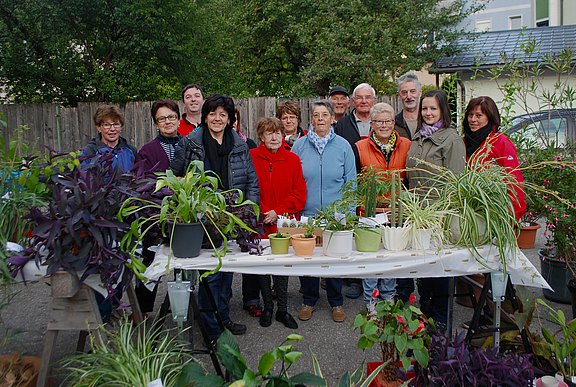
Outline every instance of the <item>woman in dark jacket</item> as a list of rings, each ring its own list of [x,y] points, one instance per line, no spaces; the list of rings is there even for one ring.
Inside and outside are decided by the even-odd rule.
[[[136,163],[133,168],[145,172],[152,172],[165,171],[170,168],[170,163],[174,157],[176,145],[182,136],[178,133],[180,114],[178,105],[174,100],[165,99],[157,101],[152,104],[151,111],[152,119],[158,131],[157,137],[147,143],[139,150]],[[135,291],[141,310],[146,318],[148,313],[152,312],[156,296],[157,286],[155,286],[151,292],[142,282],[138,281]],[[147,234],[143,242],[143,249],[142,253],[143,263],[147,266],[151,264],[156,254],[147,248],[162,241]]]
[[[214,94],[206,99],[202,108],[201,123],[197,130],[182,138],[176,147],[175,155],[170,167],[177,176],[184,176],[190,163],[194,160],[200,160],[204,162],[205,170],[211,170],[220,177],[222,189],[236,188],[242,191],[247,199],[259,204],[259,189],[257,176],[246,144],[234,130],[235,112],[234,102],[230,97],[218,94]],[[210,287],[216,303],[219,313],[226,328],[234,334],[243,334],[247,331],[245,325],[233,323],[229,316],[229,302],[231,297],[233,273],[225,272],[219,272],[204,279]],[[221,331],[212,314],[203,313],[204,318],[207,324],[208,332],[213,338],[219,337]],[[202,286],[199,293],[199,300],[200,308],[207,308],[211,306]]]

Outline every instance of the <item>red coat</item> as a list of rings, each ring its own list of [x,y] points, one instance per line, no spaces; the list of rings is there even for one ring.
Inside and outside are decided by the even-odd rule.
[[[260,204],[261,214],[273,210],[279,215],[287,214],[299,217],[299,214],[304,208],[306,200],[306,184],[302,172],[302,168],[300,158],[295,154],[282,147],[274,154],[269,151],[263,144],[255,148],[250,150],[260,187]],[[276,225],[265,225],[265,230],[267,234],[277,232]]]
[[[509,138],[500,132],[492,132],[481,145],[472,155],[468,161],[469,166],[477,161],[484,163],[494,160],[499,165],[505,168],[508,172],[512,174],[520,184],[513,184],[514,193],[510,188],[508,193],[512,202],[516,218],[518,221],[526,211],[526,207],[525,194],[523,188],[524,179],[519,167],[519,163],[515,146]]]
[[[178,131],[181,135],[183,137],[184,137],[194,130],[197,126],[193,124],[188,121],[185,117],[185,112],[180,120]]]
[[[411,141],[408,139],[400,136],[396,130],[397,139],[396,148],[393,152],[388,164],[383,154],[379,147],[368,137],[360,140],[355,144],[358,150],[361,167],[372,166],[377,169],[385,171],[392,170],[401,170],[405,169],[407,155],[411,145]],[[401,172],[401,175],[404,179],[405,172]]]

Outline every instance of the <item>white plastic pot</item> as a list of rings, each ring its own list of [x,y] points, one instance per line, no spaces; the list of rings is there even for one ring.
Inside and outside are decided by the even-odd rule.
[[[351,230],[343,231],[339,231],[323,230],[323,251],[324,255],[332,257],[348,257],[352,254],[353,238],[353,233]]]
[[[407,249],[410,239],[410,235],[408,227],[383,227],[382,236],[382,241],[385,249],[392,251],[401,251]]]

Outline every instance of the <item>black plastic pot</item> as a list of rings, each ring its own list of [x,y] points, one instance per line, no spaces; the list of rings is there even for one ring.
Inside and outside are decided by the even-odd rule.
[[[576,280],[575,278],[571,278],[567,286],[571,294],[572,311],[572,315],[573,319],[576,319]]]
[[[200,253],[204,236],[204,230],[201,223],[176,223],[173,229],[173,223],[168,222],[167,225],[169,235],[174,231],[174,234],[169,236],[169,240],[171,240],[171,248],[174,256],[180,258],[190,258],[197,257]]]
[[[544,250],[539,250],[538,253],[541,260],[541,273],[544,278],[552,288],[553,292],[547,289],[543,290],[544,297],[548,300],[565,304],[569,304],[572,303],[572,295],[567,285],[569,281],[572,277],[570,272],[567,267],[566,261],[561,260],[548,256]]]

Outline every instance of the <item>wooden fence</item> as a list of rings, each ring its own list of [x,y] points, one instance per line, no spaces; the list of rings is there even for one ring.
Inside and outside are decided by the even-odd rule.
[[[30,149],[41,151],[46,147],[67,152],[79,150],[88,143],[90,139],[96,136],[97,131],[93,122],[93,116],[100,103],[81,103],[76,107],[62,107],[57,104],[30,104],[22,105],[8,104],[0,105],[0,110],[7,125],[0,129],[0,133],[7,142],[16,137],[15,129],[26,127],[22,136],[22,140],[29,145]],[[156,136],[156,130],[152,121],[150,110],[152,102],[130,102],[121,107],[124,113],[126,123],[122,134],[130,143],[139,148]],[[275,115],[278,99],[271,97],[257,97],[245,99],[236,99],[235,103],[240,112],[242,131],[256,141],[256,123],[259,118]],[[309,124],[310,110],[311,103],[319,98],[299,99],[302,115],[302,127],[307,128]],[[401,106],[399,98],[383,96],[378,98],[378,102],[389,102],[397,112]]]

